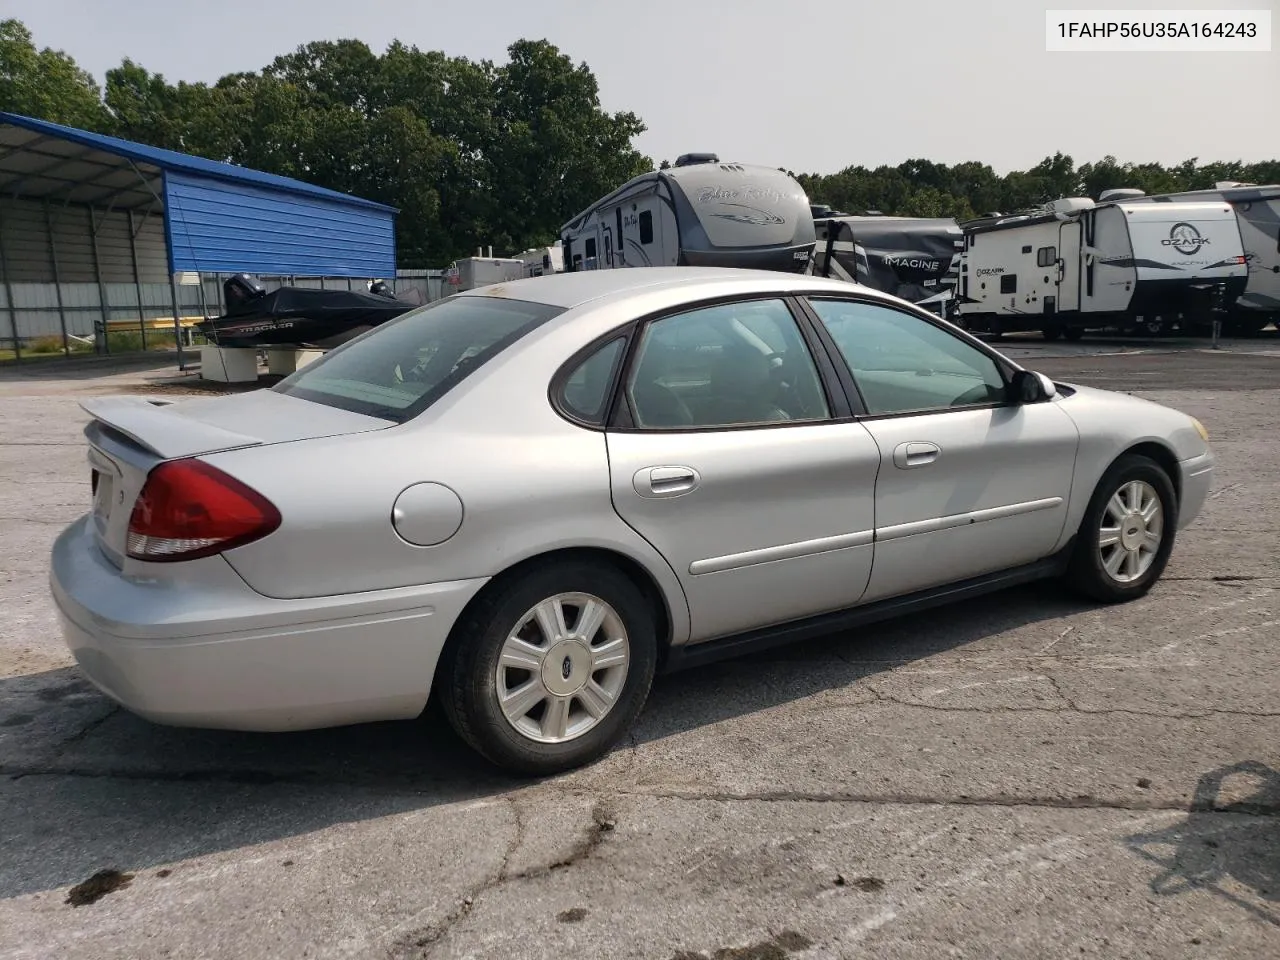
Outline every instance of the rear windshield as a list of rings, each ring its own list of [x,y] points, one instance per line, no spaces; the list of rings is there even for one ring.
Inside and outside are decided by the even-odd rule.
[[[562,307],[488,296],[460,296],[442,300],[411,311],[338,348],[278,383],[274,391],[359,413],[401,422],[418,415],[473,371],[539,325],[565,311]]]

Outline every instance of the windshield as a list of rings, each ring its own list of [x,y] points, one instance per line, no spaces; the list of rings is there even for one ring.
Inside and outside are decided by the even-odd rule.
[[[534,328],[565,311],[563,307],[487,296],[453,297],[413,310],[338,348],[280,382],[273,389],[277,392],[359,413],[401,422],[418,415],[473,371]]]

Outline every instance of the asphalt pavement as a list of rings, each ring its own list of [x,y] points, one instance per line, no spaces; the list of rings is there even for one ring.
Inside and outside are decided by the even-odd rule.
[[[60,641],[46,588],[48,546],[60,528],[88,507],[80,396],[111,391],[183,392],[200,389],[165,365],[79,362],[0,371],[0,958],[504,958],[787,960],[807,958],[1258,958],[1280,956],[1280,438],[1280,341],[1228,342],[1217,352],[1201,341],[1047,343],[1011,337],[1001,349],[1055,378],[1145,395],[1203,419],[1221,461],[1203,516],[1180,537],[1165,578],[1145,599],[1119,607],[1091,607],[1043,584],[662,679],[629,742],[592,768],[537,783],[510,780],[475,760],[438,718],[301,734],[249,735],[159,728],[115,708],[77,675]]]

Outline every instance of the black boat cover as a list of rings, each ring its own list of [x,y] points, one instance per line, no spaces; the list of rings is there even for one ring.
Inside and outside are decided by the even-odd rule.
[[[419,304],[366,292],[292,287],[283,287],[234,307],[222,316],[197,324],[196,328],[213,343],[223,346],[323,345],[348,332],[376,326],[415,308]]]

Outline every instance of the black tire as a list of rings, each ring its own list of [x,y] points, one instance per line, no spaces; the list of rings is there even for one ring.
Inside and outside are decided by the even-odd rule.
[[[443,655],[436,676],[436,692],[449,723],[469,746],[507,772],[539,777],[559,773],[591,763],[610,751],[625,735],[644,707],[654,678],[658,656],[658,642],[652,609],[637,586],[615,567],[570,560],[537,569],[502,584],[481,599],[468,611]],[[497,667],[504,641],[526,613],[546,599],[569,592],[594,595],[614,609],[625,628],[629,650],[629,662],[625,679],[612,708],[590,729],[575,738],[557,743],[539,742],[518,732],[504,715],[498,701]]]
[[[1127,602],[1145,595],[1164,572],[1176,538],[1178,515],[1177,497],[1172,481],[1161,466],[1143,455],[1128,454],[1121,457],[1110,467],[1097,486],[1081,522],[1066,578],[1072,589],[1090,599],[1105,603]],[[1106,571],[1098,543],[1105,511],[1112,496],[1131,481],[1143,481],[1154,490],[1160,502],[1162,515],[1162,538],[1149,567],[1132,582],[1119,582]]]
[[[1079,341],[1083,336],[1085,332],[1083,328],[1067,326],[1064,330],[1064,335],[1067,341]]]
[[[1043,338],[1047,341],[1057,341],[1062,335],[1063,331],[1061,327],[1057,325],[1047,325],[1041,329]]]

